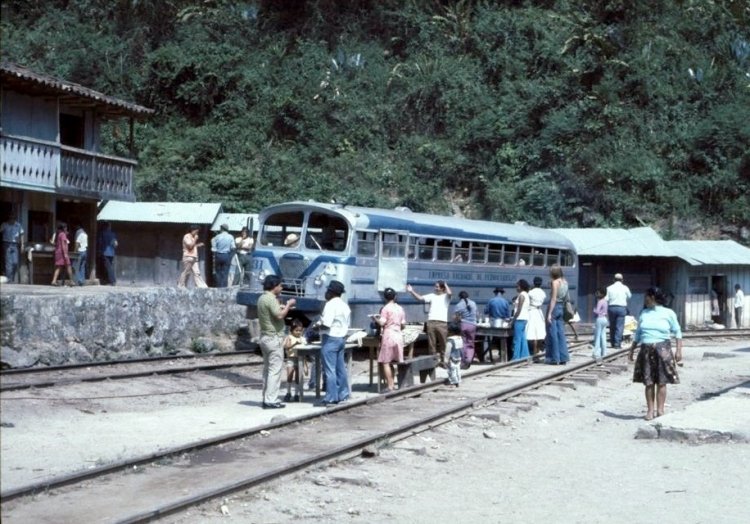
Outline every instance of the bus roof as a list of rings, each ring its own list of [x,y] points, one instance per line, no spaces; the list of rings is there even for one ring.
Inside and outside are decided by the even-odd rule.
[[[525,224],[513,224],[461,218],[456,217],[413,212],[405,208],[395,209],[383,209],[324,203],[309,201],[294,201],[266,207],[259,215],[262,223],[269,214],[300,207],[323,210],[339,214],[357,229],[376,230],[405,230],[412,234],[443,238],[453,238],[486,242],[512,242],[517,244],[540,245],[575,251],[573,243],[561,234],[545,229]]]

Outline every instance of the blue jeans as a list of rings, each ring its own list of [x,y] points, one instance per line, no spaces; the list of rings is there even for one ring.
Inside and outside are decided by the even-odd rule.
[[[231,263],[232,253],[215,253],[214,257],[215,265],[216,283],[216,287],[223,288],[228,287],[228,278],[230,263]]]
[[[337,403],[348,399],[350,395],[345,358],[345,337],[334,337],[324,334],[322,337],[322,344],[321,351],[323,363],[323,367],[326,379],[326,392],[324,398],[324,403]]]
[[[552,312],[552,318],[547,330],[547,335],[545,341],[545,363],[552,364],[566,363],[569,359],[566,337],[565,336],[565,324],[562,317],[562,304],[557,302]]]
[[[514,328],[513,343],[513,360],[517,360],[529,357],[528,344],[526,333],[527,320],[515,320],[513,323]]]
[[[19,264],[20,257],[18,243],[3,242],[5,259],[5,275],[8,279],[8,283],[15,283],[15,277]]]
[[[593,358],[597,359],[603,357],[606,353],[606,330],[608,323],[608,319],[605,317],[597,317],[595,324],[594,343]]]
[[[74,267],[76,279],[77,284],[82,285],[86,279],[87,261],[87,252],[79,252]]]
[[[617,348],[621,346],[624,328],[624,322],[627,311],[626,307],[622,306],[608,306],[608,313],[610,328],[610,340],[612,347]]]

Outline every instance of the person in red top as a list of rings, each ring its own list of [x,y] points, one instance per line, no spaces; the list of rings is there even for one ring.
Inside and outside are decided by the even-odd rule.
[[[65,269],[68,275],[67,285],[74,286],[74,280],[69,253],[69,244],[67,223],[60,223],[57,228],[57,232],[55,236],[55,243],[54,258],[55,268],[52,280],[51,285],[58,286],[59,284],[57,280],[60,273],[61,269]]]

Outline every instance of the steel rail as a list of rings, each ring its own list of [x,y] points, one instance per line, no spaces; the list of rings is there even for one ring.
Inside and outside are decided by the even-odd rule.
[[[345,455],[378,441],[396,438],[422,428],[426,429],[445,422],[461,413],[492,401],[502,400],[547,383],[555,381],[596,365],[592,360],[581,364],[566,366],[562,369],[512,386],[493,390],[484,395],[459,402],[447,409],[441,409],[429,416],[414,417],[407,422],[375,433],[289,463],[282,467],[272,468],[230,484],[203,490],[188,497],[181,498],[151,510],[130,515],[119,521],[126,522],[141,522],[151,520],[218,496],[256,485],[312,465]],[[95,478],[100,476],[135,467],[162,459],[192,452],[252,435],[319,417],[335,416],[337,412],[355,410],[361,406],[395,402],[411,397],[417,400],[428,390],[439,390],[444,387],[442,382],[425,384],[341,406],[304,417],[289,420],[198,442],[188,445],[84,472],[55,479],[32,486],[9,491],[1,495],[4,503],[17,498]],[[530,359],[479,368],[465,375],[465,380],[480,378],[499,370],[529,366]],[[626,352],[622,351],[606,356],[605,360],[614,360]]]

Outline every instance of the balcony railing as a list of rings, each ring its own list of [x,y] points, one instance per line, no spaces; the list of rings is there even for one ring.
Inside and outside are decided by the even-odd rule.
[[[94,198],[100,200],[112,199],[134,201],[133,176],[137,161],[79,149],[33,138],[2,135],[0,139],[0,151],[2,155],[2,178],[4,186],[51,191],[64,195]]]

